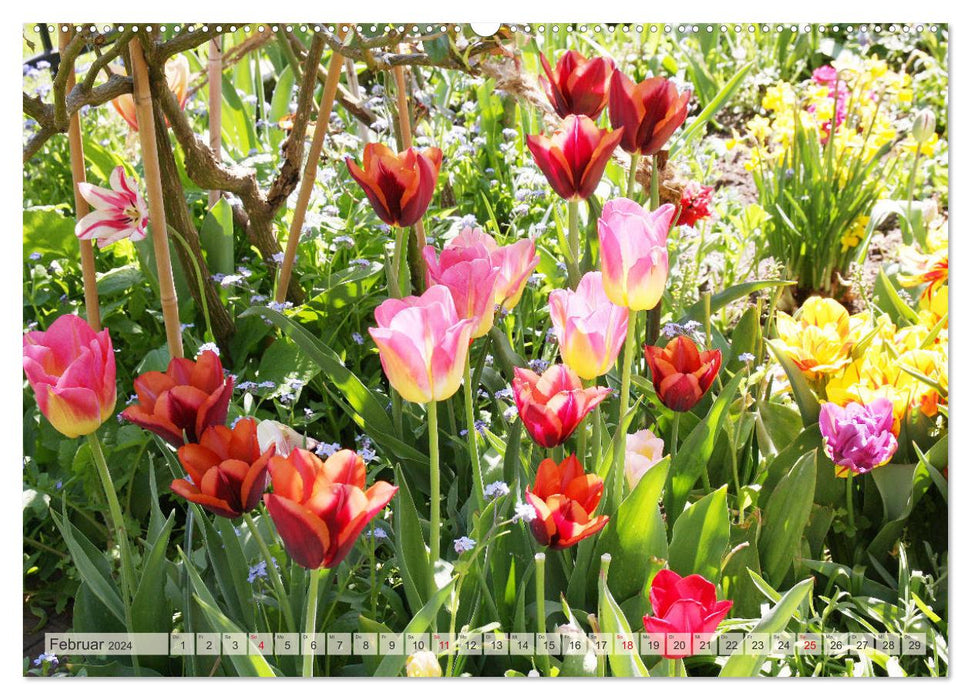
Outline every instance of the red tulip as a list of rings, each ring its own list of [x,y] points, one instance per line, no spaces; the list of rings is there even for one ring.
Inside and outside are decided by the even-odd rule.
[[[144,373],[135,379],[134,386],[139,402],[127,408],[122,414],[123,418],[156,434],[175,446],[196,442],[210,426],[224,424],[233,387],[233,379],[224,377],[222,365],[217,354],[207,349],[194,361],[184,358],[172,358],[165,373],[154,371]]]
[[[552,459],[544,459],[539,465],[534,486],[525,489],[525,498],[536,512],[536,517],[530,521],[532,531],[539,544],[556,549],[564,549],[600,531],[610,519],[604,515],[592,517],[601,499],[603,488],[603,480],[594,474],[584,473],[583,467],[574,455],[570,455],[559,465]]]
[[[190,478],[173,480],[171,487],[173,491],[187,500],[199,504],[214,514],[233,519],[255,508],[266,487],[268,478],[268,462],[275,452],[275,445],[271,444],[265,452],[261,451],[258,438],[256,421],[252,418],[243,418],[231,429],[223,425],[210,426],[204,433],[199,443],[186,444],[178,449],[178,458]]]
[[[565,118],[559,130],[550,138],[543,135],[527,135],[527,144],[537,164],[556,193],[561,197],[568,200],[587,199],[593,194],[603,175],[607,162],[623,135],[622,128],[611,132],[598,128],[593,120],[586,116],[570,115]]]
[[[376,214],[388,225],[402,227],[412,226],[422,217],[429,206],[442,162],[442,151],[434,147],[421,151],[413,147],[397,154],[384,144],[370,143],[365,146],[363,156],[363,169],[349,157],[345,159],[351,175],[363,189]]]
[[[555,73],[544,54],[540,52],[540,59],[546,76],[539,79],[556,113],[563,119],[569,114],[584,115],[596,120],[606,106],[608,85],[615,67],[612,59],[599,57],[587,59],[579,52],[571,50],[562,54],[557,62]]]
[[[700,575],[694,574],[683,578],[673,571],[665,569],[657,573],[651,585],[650,600],[654,616],[644,615],[643,620],[646,632],[650,634],[675,634],[692,635],[697,633],[711,635],[733,604],[732,600],[717,601],[715,586]],[[683,652],[677,653],[664,652],[663,656],[670,659],[681,658],[691,653],[690,643]]]
[[[41,412],[57,430],[70,439],[93,433],[112,415],[116,400],[116,367],[112,343],[107,329],[97,333],[80,317],[68,314],[61,316],[45,331],[33,331],[23,335],[23,367]]]
[[[593,387],[584,389],[578,376],[566,366],[557,364],[550,367],[540,376],[530,370],[519,368],[514,369],[513,389],[519,414],[526,429],[534,440],[543,447],[552,448],[565,442],[576,429],[585,416],[611,393],[607,387]]]
[[[298,564],[308,569],[333,568],[344,559],[369,521],[388,504],[398,488],[380,480],[365,491],[366,475],[363,459],[351,450],[340,450],[323,462],[311,452],[298,447],[286,457],[275,456],[270,459],[269,468],[273,492],[264,495],[264,501],[289,554]]]
[[[663,348],[652,346],[645,346],[646,358],[651,370],[652,381],[658,397],[664,405],[673,410],[682,412],[691,410],[708,390],[718,373],[722,358],[719,350],[707,350],[700,353],[695,343],[685,336],[679,335],[673,339]]]
[[[677,128],[683,124],[687,115],[687,104],[691,96],[690,90],[679,95],[674,83],[662,77],[652,77],[636,85],[624,74],[618,70],[613,73],[609,94],[609,110],[611,126],[615,129],[624,129],[620,145],[626,152],[653,155],[660,151]]]

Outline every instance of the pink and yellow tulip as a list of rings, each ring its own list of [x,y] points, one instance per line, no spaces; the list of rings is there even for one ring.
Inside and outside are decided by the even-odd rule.
[[[650,213],[631,199],[619,198],[605,203],[598,225],[603,285],[607,296],[613,303],[635,311],[655,308],[662,297],[668,274],[667,236],[675,213],[674,205],[666,204]]]
[[[459,388],[475,321],[459,318],[451,293],[447,287],[435,284],[419,297],[412,296],[401,299],[388,299],[375,309],[375,316],[378,326],[368,330],[378,347],[382,366],[391,384],[405,400],[418,403],[443,400],[452,396]]]
[[[614,365],[627,334],[629,312],[627,308],[618,306],[610,301],[605,293],[600,272],[588,272],[581,280],[576,290],[558,289],[551,292],[549,300],[552,325],[557,338],[561,357],[566,364],[583,379],[591,380],[604,374]]]
[[[494,323],[496,287],[499,271],[485,242],[467,230],[445,248],[437,258],[433,246],[426,246],[422,252],[427,268],[428,285],[443,285],[450,291],[459,316],[473,322],[472,338],[477,338],[486,334]]]
[[[59,432],[70,438],[92,434],[112,415],[116,400],[116,367],[112,343],[107,329],[97,333],[80,317],[73,315],[62,315],[45,331],[33,331],[23,335],[23,367],[41,412]]]
[[[167,61],[165,67],[165,75],[169,90],[173,92],[179,104],[180,108],[184,109],[188,96],[188,85],[192,77],[188,60],[183,54],[178,54]],[[138,132],[138,126],[133,94],[125,93],[112,100],[112,105],[118,113],[128,124],[133,131]],[[111,65],[112,72],[116,74],[125,74],[119,69]]]

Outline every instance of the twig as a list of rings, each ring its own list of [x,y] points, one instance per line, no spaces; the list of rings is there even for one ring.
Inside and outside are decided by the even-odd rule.
[[[331,56],[315,127],[291,224],[276,294],[276,302],[283,302],[290,284],[292,268],[295,258],[309,201],[316,179],[318,166],[325,136],[327,132],[344,61],[340,53],[334,51]],[[312,65],[308,61],[306,73],[314,83],[317,77]],[[313,44],[307,56],[314,54]],[[319,42],[315,36],[314,43]],[[323,42],[319,41],[322,50]]]
[[[91,211],[88,203],[81,194],[80,184],[86,182],[85,164],[79,114],[75,112],[71,115],[68,133],[70,158],[75,205],[75,214],[78,222]],[[101,324],[93,243],[89,240],[79,240],[80,254],[85,304],[85,315],[88,323],[96,332],[101,330]],[[62,31],[59,38],[59,48],[63,53],[73,37],[73,27],[67,31]],[[71,70],[66,72],[65,91],[73,90],[75,79],[72,65]]]

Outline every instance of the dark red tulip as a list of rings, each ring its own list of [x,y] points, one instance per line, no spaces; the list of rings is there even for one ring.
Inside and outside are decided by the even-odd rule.
[[[658,397],[664,405],[673,410],[682,412],[691,410],[708,390],[717,375],[721,365],[721,353],[718,349],[700,352],[694,342],[685,336],[679,335],[670,341],[665,348],[653,346],[645,346],[646,358],[650,368],[654,387]]]
[[[366,490],[366,473],[363,459],[351,450],[342,450],[335,453],[324,462],[307,450],[298,447],[286,457],[274,456],[270,461],[269,468],[273,492],[264,495],[264,501],[289,554],[301,566],[310,569],[335,567],[344,559],[369,521],[386,506],[398,489],[387,482],[379,481]]]
[[[265,452],[260,451],[256,420],[244,417],[231,429],[223,425],[212,426],[205,431],[199,443],[186,444],[178,449],[178,458],[190,478],[174,480],[171,485],[173,491],[187,500],[198,504],[219,516],[233,518],[250,511],[257,506],[266,487],[268,478],[268,463],[276,450],[272,443]]]
[[[363,189],[375,212],[389,226],[407,227],[412,226],[423,216],[431,201],[442,161],[442,151],[434,147],[421,151],[415,148],[410,148],[399,154],[383,144],[370,143],[365,146],[363,156],[363,168],[359,166],[349,156],[345,160],[351,175]]]
[[[543,135],[527,135],[527,144],[537,164],[556,193],[561,197],[568,200],[587,199],[593,194],[603,175],[607,162],[623,135],[623,130],[609,131],[598,128],[593,120],[585,116],[567,115],[558,131],[550,138]]]
[[[121,414],[123,418],[156,434],[177,447],[187,442],[197,442],[208,426],[224,424],[233,387],[233,377],[224,377],[222,364],[217,354],[207,349],[195,361],[184,358],[172,358],[165,373],[155,371],[143,373],[133,381],[138,399],[137,403],[129,407]]]
[[[540,52],[540,58],[545,75],[539,79],[556,113],[563,119],[569,114],[584,115],[596,120],[607,104],[609,82],[615,67],[613,62],[610,58],[595,57],[588,59],[578,52],[571,50],[561,54],[554,71],[550,65],[544,54]]]
[[[663,77],[652,77],[636,85],[619,70],[615,70],[612,77],[609,95],[609,112],[611,125],[615,129],[624,128],[623,137],[620,142],[621,148],[630,153],[636,152],[642,155],[653,155],[660,151],[677,128],[683,124],[687,115],[687,104],[691,97],[690,91],[679,94],[674,84]]]

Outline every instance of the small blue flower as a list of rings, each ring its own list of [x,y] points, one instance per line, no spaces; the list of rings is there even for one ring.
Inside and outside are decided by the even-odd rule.
[[[487,428],[487,423],[482,420],[476,420],[473,425],[474,429],[481,435],[484,435]]]
[[[692,332],[702,327],[702,325],[699,321],[693,320],[687,320],[683,326],[684,330],[688,332]]]
[[[215,273],[211,275],[211,280],[217,283],[221,283],[225,277],[225,273]]]
[[[284,260],[284,252],[276,252],[271,257],[272,261],[278,264],[282,264]]]
[[[509,494],[510,490],[507,484],[502,481],[497,481],[489,484],[484,488],[484,493],[486,497],[491,499]]]
[[[34,666],[41,666],[45,662],[49,662],[52,666],[56,666],[59,664],[59,660],[55,655],[44,652],[39,655],[33,662]]]
[[[388,537],[386,532],[383,528],[377,527],[373,531],[373,537],[376,539],[387,539]]]
[[[194,324],[192,323],[183,323],[181,324],[180,325],[180,329],[183,333],[186,329],[194,328]]]
[[[494,399],[513,400],[514,398],[514,393],[510,387],[506,387],[494,393]]]
[[[375,460],[377,456],[375,450],[371,448],[369,444],[365,444],[362,448],[360,452],[361,457],[365,463],[369,463]]]
[[[258,386],[262,388],[272,389],[276,387],[276,383],[270,380],[266,380],[259,383]]]
[[[350,265],[355,265],[362,268],[367,268],[371,266],[369,260],[357,258],[359,259],[354,259],[349,262]]]
[[[316,448],[315,452],[318,456],[325,457],[329,457],[331,456],[341,449],[340,443],[327,443],[321,442]]]
[[[353,332],[351,335],[352,340],[359,345],[363,345],[365,341],[363,336],[357,332]]]
[[[549,362],[539,358],[530,360],[528,364],[533,371],[540,374],[546,370],[549,366]]]
[[[305,416],[310,419],[313,415],[313,411],[311,408],[305,407],[304,410]]]
[[[461,554],[465,552],[470,551],[476,546],[476,541],[468,537],[463,536],[455,540],[453,544],[456,553]]]
[[[349,247],[354,247],[355,243],[354,239],[350,236],[346,235],[342,235],[334,238],[334,243],[338,245],[345,245]],[[336,215],[336,212],[333,214]]]
[[[250,304],[262,304],[267,301],[267,296],[259,294],[254,294],[256,295],[251,295],[250,300]]]
[[[257,564],[249,568],[248,582],[252,584],[255,580],[265,578],[268,576],[267,569],[267,561],[262,561]]]
[[[278,312],[282,311],[286,309],[292,308],[293,304],[289,301],[283,302],[278,302],[274,301],[267,304],[268,308]]]
[[[197,358],[204,352],[208,350],[213,352],[218,356],[220,355],[220,351],[217,345],[211,342],[208,342],[201,345],[200,346],[196,355]]]
[[[250,381],[245,381],[240,383],[235,387],[239,391],[247,391],[257,388],[257,383]]]
[[[755,357],[752,353],[746,353],[739,354],[739,360],[743,362],[748,363],[754,361]]]
[[[40,260],[42,256],[41,255],[40,253],[35,251],[35,252],[30,253],[30,255],[28,256],[30,260],[35,261]]]

